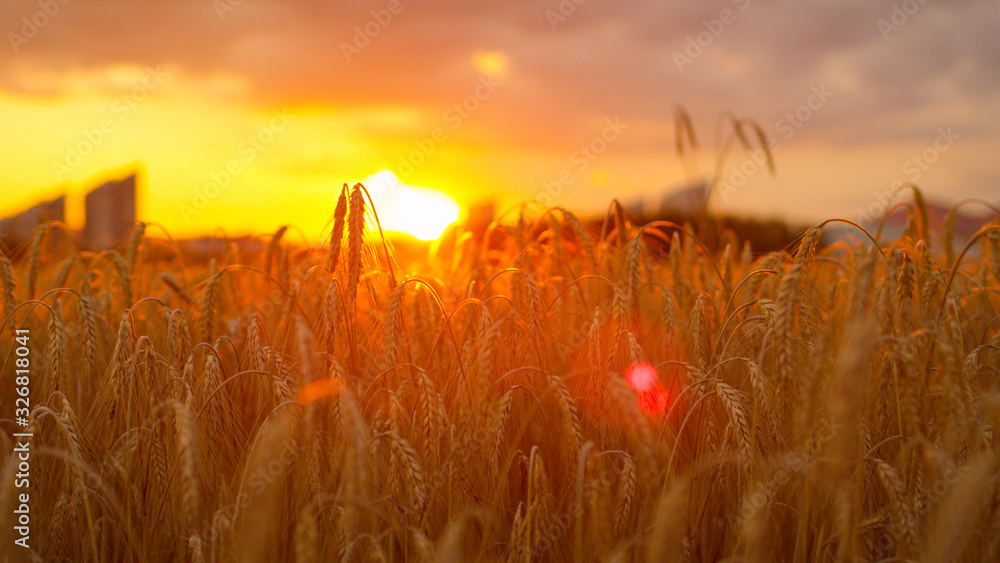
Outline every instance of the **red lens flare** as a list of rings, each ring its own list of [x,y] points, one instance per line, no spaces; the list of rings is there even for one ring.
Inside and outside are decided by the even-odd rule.
[[[661,414],[665,412],[669,402],[669,392],[658,384],[654,388],[643,392],[639,393],[637,397],[638,404],[643,411],[650,414]]]
[[[644,412],[652,414],[660,414],[666,411],[669,400],[669,392],[660,385],[658,375],[654,367],[647,362],[636,362],[627,369],[626,380],[631,389],[637,393],[637,401],[640,407]]]
[[[650,363],[642,362],[636,362],[629,367],[626,374],[626,380],[631,389],[638,393],[648,392],[658,385],[658,376],[656,371]]]

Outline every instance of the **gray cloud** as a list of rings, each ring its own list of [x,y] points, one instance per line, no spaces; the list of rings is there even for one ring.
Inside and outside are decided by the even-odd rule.
[[[73,70],[118,63],[173,64],[192,73],[236,72],[250,79],[250,96],[265,102],[318,102],[345,106],[389,103],[412,104],[439,112],[468,94],[476,79],[468,58],[477,49],[503,50],[512,62],[503,91],[478,118],[506,141],[560,150],[588,135],[587,118],[605,115],[663,123],[664,136],[645,139],[668,147],[673,107],[680,102],[689,108],[706,131],[724,108],[769,125],[802,103],[812,85],[827,84],[837,97],[799,138],[846,144],[888,141],[921,136],[948,117],[975,134],[996,137],[998,124],[992,116],[1000,83],[1000,43],[994,39],[1000,16],[998,3],[967,1],[925,4],[885,40],[878,24],[905,2],[750,0],[746,11],[738,10],[745,0],[677,4],[647,1],[587,0],[553,30],[545,10],[559,10],[560,1],[467,2],[456,0],[402,0],[403,10],[348,64],[340,51],[342,46],[388,1],[337,2],[294,0],[245,0],[220,22],[212,0],[139,1],[70,0],[43,30],[16,54],[9,48],[0,49],[0,88],[31,93],[31,85],[15,80],[15,69]],[[736,11],[736,19],[681,73],[672,57],[725,9]],[[3,32],[18,32],[20,19],[39,10],[34,0],[9,0],[0,5]]]

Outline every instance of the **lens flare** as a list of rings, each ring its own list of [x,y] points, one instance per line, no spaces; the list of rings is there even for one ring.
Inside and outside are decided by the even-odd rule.
[[[654,388],[639,393],[637,397],[638,404],[643,411],[650,414],[662,414],[666,409],[669,403],[669,392],[658,384]]]
[[[630,388],[637,393],[637,403],[643,411],[652,414],[664,413],[669,402],[669,392],[660,385],[658,374],[653,366],[645,362],[636,362],[629,367],[626,373],[626,380]]]
[[[646,392],[652,390],[658,383],[658,376],[653,366],[645,362],[636,362],[630,366],[626,374],[626,380],[632,390],[638,393]]]

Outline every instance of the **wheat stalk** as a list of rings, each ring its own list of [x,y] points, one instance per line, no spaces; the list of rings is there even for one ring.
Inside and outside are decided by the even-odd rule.
[[[713,380],[713,387],[729,418],[731,426],[734,430],[737,437],[742,462],[747,465],[754,459],[753,452],[753,438],[751,432],[750,419],[746,411],[741,393],[729,385],[719,380]]]
[[[490,454],[489,459],[492,465],[492,474],[496,477],[503,477],[500,475],[501,451],[508,421],[512,407],[512,398],[514,389],[510,389],[505,393],[494,407],[490,419],[487,442]]]
[[[571,447],[569,452],[571,455],[571,460],[575,460],[577,456],[576,454],[583,442],[581,419],[576,404],[565,382],[560,377],[550,374],[549,379],[557,395],[559,407],[564,419],[566,436],[570,439]]]
[[[180,496],[183,515],[187,526],[193,526],[198,522],[200,491],[196,468],[198,463],[195,452],[195,434],[193,421],[187,406],[176,401],[173,405],[173,413],[176,435],[176,453],[180,476],[181,490]]]
[[[319,534],[315,501],[311,501],[302,508],[298,515],[294,533],[295,559],[297,563],[306,563],[320,561],[319,550]]]
[[[667,241],[659,226],[633,226],[615,203],[600,234],[573,213],[523,209],[512,226],[499,221],[480,234],[455,229],[405,264],[410,277],[402,285],[393,281],[391,248],[377,261],[365,240],[367,195],[359,184],[341,191],[327,249],[283,241],[229,240],[214,263],[177,245],[144,240],[140,223],[118,253],[55,252],[54,239],[36,237],[15,262],[0,254],[0,284],[5,318],[20,305],[14,329],[30,331],[28,360],[13,337],[0,342],[0,354],[14,374],[30,359],[32,402],[26,430],[44,454],[32,468],[33,521],[50,523],[32,546],[38,559],[223,561],[252,556],[278,560],[644,560],[996,560],[998,550],[1000,403],[995,396],[1000,340],[997,240],[989,226],[969,241],[960,259],[937,244],[958,237],[954,213],[942,239],[931,240],[922,196],[917,189],[905,236],[876,245],[850,238],[825,246],[820,226],[804,231],[791,252],[776,251],[755,262],[750,244],[706,221],[674,230],[665,268],[658,264]],[[627,368],[644,360],[654,365],[667,409],[657,413],[627,384]],[[0,464],[10,479],[0,490],[0,511],[14,514],[19,436],[0,432]],[[26,305],[30,276],[43,304]],[[18,396],[13,385],[0,393],[14,410]]]
[[[409,442],[394,432],[390,432],[390,444],[399,468],[410,488],[410,492],[406,509],[418,514],[427,501],[427,488],[425,474],[419,462],[419,458],[416,451]]]
[[[40,268],[43,244],[49,228],[48,224],[44,224],[39,226],[34,235],[29,253],[29,268],[27,282],[27,293],[29,298],[34,298],[35,294],[37,280]]]
[[[617,535],[623,535],[626,531],[635,500],[638,493],[638,474],[636,465],[634,459],[628,454],[623,452],[620,457],[623,464],[620,480],[620,486],[614,518],[614,533]]]
[[[361,271],[361,260],[365,222],[365,203],[360,184],[355,184],[350,196],[350,211],[348,219],[348,296],[351,302],[355,302]]]
[[[217,289],[220,277],[216,272],[215,263],[213,259],[209,272],[209,277],[206,284],[201,302],[199,318],[201,331],[199,340],[202,342],[209,342],[213,339],[217,294]]]
[[[4,253],[0,250],[0,284],[1,282],[4,295],[4,313],[5,317],[11,315],[16,307],[16,302],[14,294],[15,286],[13,271],[11,262]]]

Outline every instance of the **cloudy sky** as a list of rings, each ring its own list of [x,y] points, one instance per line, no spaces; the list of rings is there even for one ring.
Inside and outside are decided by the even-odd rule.
[[[295,222],[311,237],[329,218],[339,186],[387,168],[409,184],[441,189],[466,206],[493,200],[502,208],[529,197],[583,211],[602,210],[610,199],[658,201],[668,188],[712,175],[734,117],[755,120],[772,141],[778,169],[774,177],[737,146],[727,153],[713,204],[729,212],[811,220],[840,215],[855,218],[895,184],[913,180],[931,197],[948,204],[972,196],[996,201],[1000,182],[1000,3],[989,1],[767,1],[665,2],[594,0],[478,2],[439,0],[306,1],[302,0],[5,0],[0,6],[0,87],[1,215],[67,190],[75,202],[83,188],[119,170],[140,165],[145,175],[139,215],[183,237],[220,226],[228,232],[260,231]],[[680,106],[691,115],[699,147],[685,167],[675,152],[675,116]],[[71,207],[69,220],[78,224],[80,214]]]

